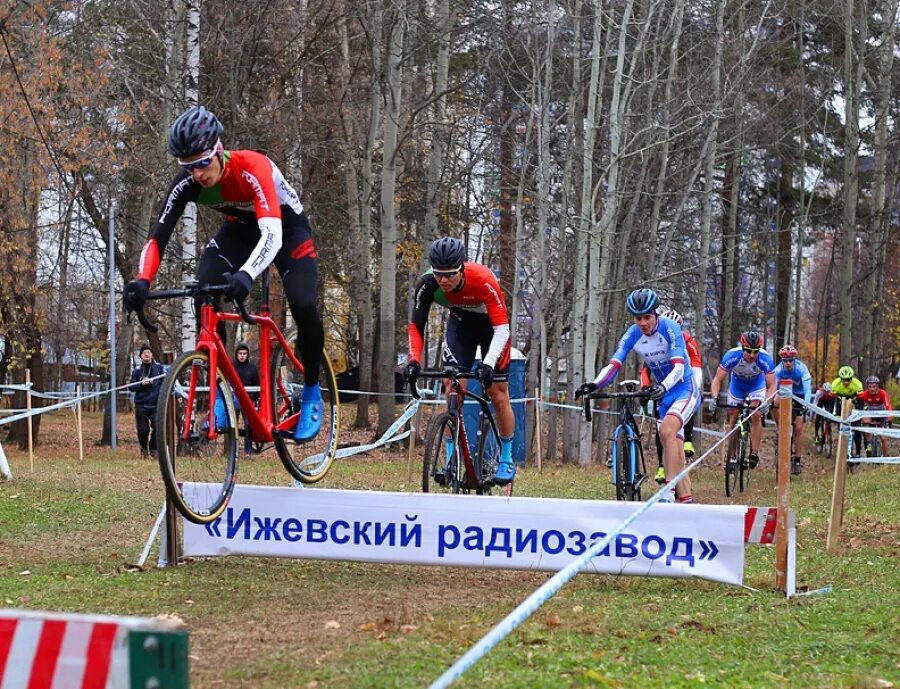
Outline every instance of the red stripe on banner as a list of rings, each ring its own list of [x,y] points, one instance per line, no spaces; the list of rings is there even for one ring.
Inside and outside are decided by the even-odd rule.
[[[777,508],[772,507],[767,509],[763,533],[760,542],[766,544],[770,544],[774,542],[775,534],[777,523]]]
[[[43,624],[33,663],[32,672],[28,685],[28,689],[50,689],[59,657],[67,623],[59,620],[46,620]]]
[[[5,669],[13,639],[18,622],[18,620],[14,619],[2,618],[0,621],[0,684],[2,684],[2,679],[5,673]]]
[[[118,625],[113,623],[97,623],[93,627],[86,654],[85,674],[81,685],[83,689],[104,689],[109,675],[112,657],[111,653],[115,639]]]
[[[753,507],[748,507],[745,515],[744,538],[745,543],[749,542],[753,527],[757,511],[757,508]]]

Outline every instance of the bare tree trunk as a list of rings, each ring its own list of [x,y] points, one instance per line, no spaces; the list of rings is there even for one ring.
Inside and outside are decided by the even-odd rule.
[[[862,68],[862,61],[857,53],[857,46],[854,40],[854,0],[844,0],[844,44],[845,122],[844,170],[841,286],[840,359],[841,365],[847,365],[852,355],[852,320],[853,264],[856,233],[856,208],[858,191],[859,99],[861,80],[859,72]],[[860,36],[859,47],[865,46],[864,36]],[[867,18],[863,17],[858,26],[864,27]]]
[[[184,0],[186,25],[185,30],[185,41],[186,45],[183,83],[185,102],[189,107],[199,105],[200,39],[200,0]],[[195,278],[197,255],[197,208],[195,203],[188,203],[181,218],[182,241],[181,253],[182,263],[182,282],[192,282]],[[182,351],[190,351],[196,344],[196,318],[192,303],[186,299],[182,301],[182,334],[181,343]]]
[[[710,114],[710,123],[711,132],[704,160],[704,186],[701,204],[700,245],[697,259],[696,286],[694,294],[695,336],[701,344],[706,344],[705,331],[709,260],[714,179],[714,171],[718,140],[718,130],[723,101],[722,94],[721,74],[725,37],[724,17],[727,0],[720,0],[717,7],[715,23],[716,29],[714,60],[712,70],[713,110]]]
[[[881,350],[882,339],[875,335],[884,332],[885,304],[885,269],[890,223],[890,216],[887,189],[888,133],[895,40],[897,26],[898,0],[884,0],[880,12],[883,24],[882,40],[879,49],[879,58],[875,97],[875,118],[874,161],[872,203],[873,229],[869,251],[872,264],[872,274],[867,283],[867,303],[871,316],[865,320],[868,336],[865,349],[869,354],[876,371],[890,361]]]
[[[387,62],[387,100],[384,122],[383,164],[381,178],[381,270],[379,364],[380,393],[394,392],[394,374],[396,355],[396,276],[397,260],[396,256],[397,236],[395,201],[399,124],[401,99],[402,67],[401,61],[406,25],[405,0],[399,0],[392,22]],[[394,419],[395,413],[394,395],[382,395],[379,399],[378,433],[383,433]]]
[[[425,238],[430,241],[438,238],[438,213],[441,171],[443,164],[447,133],[447,118],[446,95],[449,67],[449,53],[450,35],[453,25],[450,15],[449,0],[438,0],[435,21],[438,33],[438,48],[435,62],[434,101],[434,122],[431,133],[432,137],[428,163],[425,198]]]

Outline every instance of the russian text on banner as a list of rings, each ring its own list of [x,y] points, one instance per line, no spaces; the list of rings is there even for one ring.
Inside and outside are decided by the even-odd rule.
[[[519,497],[507,498],[314,489],[301,492],[291,488],[238,485],[224,516],[205,527],[184,522],[184,556],[242,555],[558,571],[624,521],[641,503]],[[657,504],[650,515],[632,525],[584,568],[588,572],[644,576],[699,577],[725,583],[742,584],[744,559],[745,506],[679,505]],[[190,500],[191,484],[184,484],[185,498]]]

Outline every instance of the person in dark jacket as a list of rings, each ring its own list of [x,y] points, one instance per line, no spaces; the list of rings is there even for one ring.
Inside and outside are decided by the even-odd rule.
[[[246,343],[241,342],[237,346],[235,350],[234,366],[238,375],[245,387],[259,387],[260,383],[260,377],[258,369],[256,365],[250,361],[250,350]],[[242,413],[245,432],[245,455],[251,454],[251,448],[252,444],[250,439],[246,415]],[[251,392],[250,396],[254,403],[258,402],[259,392]]]
[[[155,442],[155,415],[164,369],[162,365],[154,361],[152,350],[147,343],[140,347],[139,356],[142,363],[132,371],[130,388],[134,393],[134,406],[137,432],[141,456],[156,455]]]

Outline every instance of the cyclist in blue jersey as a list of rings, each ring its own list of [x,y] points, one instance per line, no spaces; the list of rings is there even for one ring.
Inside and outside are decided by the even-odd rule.
[[[683,427],[700,406],[700,393],[689,365],[682,329],[677,322],[657,315],[656,310],[660,303],[659,297],[652,289],[642,288],[629,293],[625,305],[634,318],[635,323],[627,329],[610,361],[600,372],[593,382],[582,383],[576,394],[576,398],[609,385],[619,372],[629,352],[634,350],[649,369],[657,383],[646,389],[659,408],[658,430],[663,448],[663,462],[668,480],[684,469],[685,464]],[[692,503],[691,480],[686,476],[675,487],[675,496],[680,503]],[[664,499],[672,500],[670,491]]]
[[[806,365],[798,359],[797,349],[789,344],[785,344],[779,351],[779,363],[774,370],[774,376],[776,383],[784,378],[792,381],[792,394],[796,397],[802,397],[807,404],[811,403],[812,398],[811,375]],[[799,402],[792,401],[792,414],[794,446],[794,453],[791,458],[791,475],[799,475],[802,471],[803,437],[802,431],[808,412]],[[779,409],[773,407],[772,416],[777,425],[779,421]]]
[[[769,353],[762,349],[762,336],[756,331],[751,330],[741,334],[738,346],[727,351],[720,361],[719,367],[710,387],[710,399],[707,404],[711,413],[715,413],[721,385],[725,377],[730,374],[727,402],[729,406],[728,432],[734,427],[739,413],[738,406],[749,396],[751,408],[763,407],[751,417],[749,464],[754,469],[759,463],[758,449],[760,445],[762,430],[762,421],[770,406],[766,400],[771,399],[775,393],[774,361]]]

